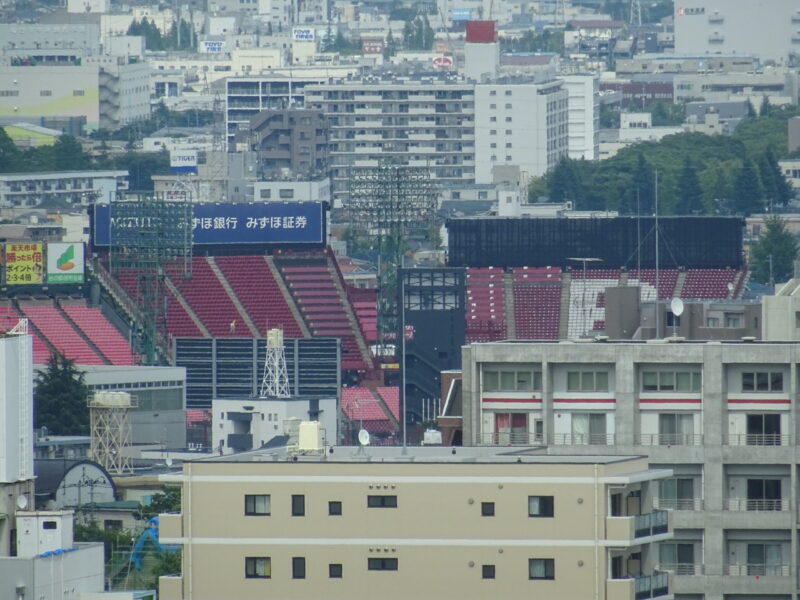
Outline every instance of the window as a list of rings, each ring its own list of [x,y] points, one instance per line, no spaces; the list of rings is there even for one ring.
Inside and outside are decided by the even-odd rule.
[[[120,519],[105,519],[103,524],[104,529],[108,529],[117,531],[121,531],[123,527],[123,521]]]
[[[572,415],[571,427],[572,435],[572,442],[576,444],[596,444],[603,445],[608,442],[608,437],[606,433],[606,413],[577,413]]]
[[[368,558],[368,570],[389,571],[398,571],[398,558]]]
[[[554,517],[554,496],[528,496],[528,511],[529,517]]]
[[[781,544],[767,544],[749,543],[747,546],[747,575],[777,575],[782,573],[782,566],[783,564]]]
[[[782,507],[781,479],[747,479],[747,511],[780,511]]]
[[[781,435],[781,429],[780,414],[747,414],[747,432],[746,441],[747,445],[781,445],[782,440]]]
[[[783,392],[783,373],[779,371],[772,372],[744,372],[741,374],[742,380],[742,392],[758,391],[759,392]]]
[[[642,391],[647,392],[691,392],[696,393],[701,391],[701,373],[698,371],[644,371],[642,374]]]
[[[270,557],[245,557],[245,574],[246,578],[271,578],[271,561]]]
[[[529,579],[548,580],[554,580],[554,559],[531,558],[529,561]]]
[[[245,515],[249,516],[254,515],[269,516],[271,508],[270,495],[245,495]]]
[[[57,521],[51,520],[47,521],[42,522],[42,529],[47,530],[55,530],[58,528],[57,523]]]
[[[541,391],[542,382],[542,376],[541,372],[533,372],[529,370],[520,371],[512,370],[504,370],[500,371],[492,370],[488,370],[483,372],[483,387],[485,392]]]
[[[567,373],[567,390],[573,392],[608,392],[608,373],[604,371],[571,371]]]
[[[496,116],[491,116],[490,118],[490,122],[496,122],[497,120]]]
[[[495,507],[494,502],[481,502],[481,516],[495,516]]]
[[[271,190],[269,189],[261,189],[260,192],[260,198],[263,199],[270,199],[271,197]]]
[[[329,566],[329,578],[342,578],[343,571],[342,564],[338,563],[330,563]]]
[[[505,120],[505,122],[512,122],[512,117],[506,117]]]
[[[482,579],[495,579],[495,565],[482,565]]]
[[[369,508],[397,508],[397,496],[393,495],[369,495],[367,504]]]
[[[505,105],[505,109],[512,109],[512,104],[510,103],[506,103]]]
[[[292,516],[305,516],[305,499],[304,495],[291,495],[292,512]]]
[[[490,107],[488,107],[492,110],[496,109],[496,104],[490,104]]]
[[[81,89],[82,90],[74,90],[73,92],[73,96],[84,96],[85,92]]]
[[[694,510],[695,504],[694,481],[692,478],[672,478],[659,481],[659,506],[663,509],[686,510]]]
[[[17,90],[0,90],[0,97],[15,97],[19,96],[19,91]]]
[[[53,96],[52,95],[52,90],[40,90],[40,96],[45,97]]]
[[[496,130],[490,130],[489,134],[492,135],[496,135]]]
[[[306,568],[305,559],[304,557],[292,557],[292,579],[305,579]]]
[[[280,189],[279,192],[279,197],[283,199],[290,199],[294,198],[294,190],[292,189]]]
[[[692,437],[694,433],[694,418],[692,414],[684,414],[680,413],[674,414],[668,413],[658,414],[659,420],[659,438],[658,443],[661,445],[676,445],[689,444],[693,442]]]
[[[660,565],[664,566],[669,570],[673,570],[679,575],[695,575],[694,558],[694,545],[691,543],[670,543],[664,542],[659,545],[659,559]]]
[[[342,501],[329,501],[329,515],[334,516],[338,516],[342,515]]]
[[[512,94],[512,90],[505,90],[505,95],[507,96],[511,96]]]

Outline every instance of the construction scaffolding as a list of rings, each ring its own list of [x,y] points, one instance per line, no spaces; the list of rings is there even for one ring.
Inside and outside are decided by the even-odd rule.
[[[349,202],[347,207],[355,240],[378,251],[378,336],[379,352],[384,353],[383,345],[395,339],[398,331],[398,318],[397,269],[403,266],[403,256],[410,240],[433,240],[436,235],[435,217],[437,202],[436,188],[431,179],[429,167],[410,166],[384,160],[376,167],[351,167],[349,171]]]
[[[131,444],[131,437],[130,410],[137,405],[136,399],[126,392],[97,392],[89,398],[91,449],[92,459],[100,464],[112,475],[132,473],[133,471],[127,451]]]
[[[192,258],[192,197],[168,199],[165,194],[130,193],[119,196],[110,203],[110,271],[117,280],[129,282],[128,290],[144,316],[144,322],[134,324],[133,340],[137,350],[143,357],[145,364],[157,364],[159,351],[167,352],[166,322],[169,276],[178,280],[191,278]]]

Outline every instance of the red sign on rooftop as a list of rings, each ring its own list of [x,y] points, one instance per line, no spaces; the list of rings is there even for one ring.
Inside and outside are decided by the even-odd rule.
[[[482,21],[473,21],[475,20],[466,22],[466,41],[470,43],[491,43],[496,41],[495,21],[490,21],[486,20]]]

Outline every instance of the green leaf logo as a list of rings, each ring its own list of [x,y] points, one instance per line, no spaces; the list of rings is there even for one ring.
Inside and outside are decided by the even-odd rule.
[[[70,245],[57,259],[57,265],[56,265],[59,270],[66,271],[71,270],[75,266],[72,260],[74,257],[75,252],[74,249],[74,245]]]

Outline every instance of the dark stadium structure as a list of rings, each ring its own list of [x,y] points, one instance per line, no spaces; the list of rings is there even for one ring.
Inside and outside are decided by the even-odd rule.
[[[615,217],[611,218],[470,218],[448,220],[448,266],[476,267],[575,266],[570,257],[591,257],[599,259],[604,268],[638,267],[655,268],[655,217]],[[665,267],[718,268],[740,268],[743,263],[742,234],[745,221],[737,217],[662,217],[658,218],[660,264]]]
[[[186,383],[187,409],[211,408],[210,398],[237,398],[257,396],[262,381],[265,352],[265,340],[253,338],[190,338],[178,337],[173,340],[174,365],[186,368]],[[290,393],[294,396],[337,397],[341,384],[339,338],[284,339],[284,345]]]

